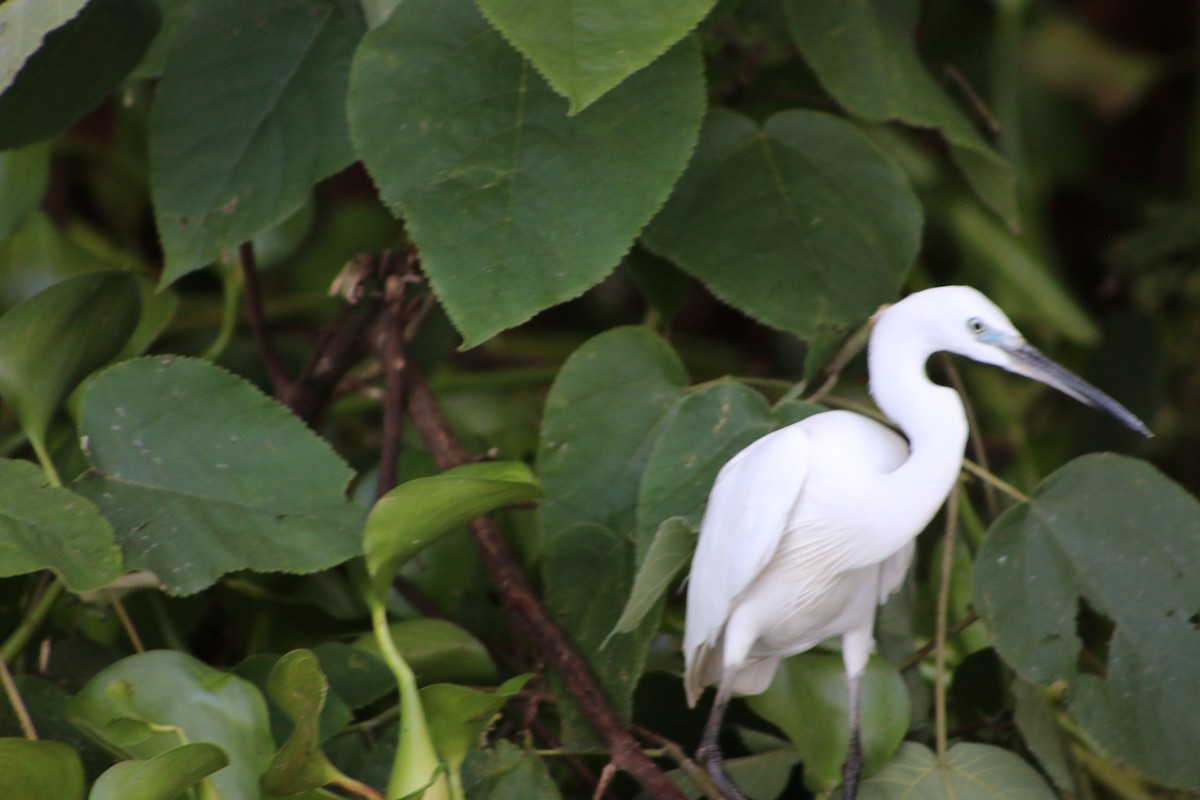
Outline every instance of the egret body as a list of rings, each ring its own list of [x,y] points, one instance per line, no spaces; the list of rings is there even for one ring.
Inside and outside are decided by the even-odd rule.
[[[710,495],[689,577],[684,645],[686,692],[692,706],[707,685],[717,684],[717,695],[697,756],[726,795],[742,797],[724,769],[716,738],[731,695],[762,693],[770,683],[780,659],[806,650],[840,636],[850,700],[851,747],[843,772],[845,798],[854,798],[863,762],[858,732],[858,683],[873,647],[875,608],[900,586],[912,559],[915,539],[955,487],[969,428],[959,394],[928,379],[925,364],[934,352],[948,351],[1040,381],[1112,415],[1134,430],[1150,436],[1145,425],[1115,400],[1048,359],[1028,344],[1001,310],[975,289],[948,285],[916,293],[877,314],[868,349],[870,391],[879,408],[905,435],[860,414],[839,410],[820,413],[762,437],[735,456],[720,471]]]

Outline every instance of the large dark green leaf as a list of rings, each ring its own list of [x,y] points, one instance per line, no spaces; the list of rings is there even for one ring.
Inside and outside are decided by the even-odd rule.
[[[98,778],[88,796],[88,800],[176,800],[189,788],[204,778],[229,764],[229,760],[222,749],[212,744],[198,742],[184,745],[164,752],[149,759],[120,762],[109,769]]]
[[[1105,750],[1162,783],[1200,790],[1200,726],[1196,726],[1192,700],[1200,695],[1200,643],[1195,616],[1200,603],[1200,503],[1143,461],[1112,455],[1094,455],[1077,459],[1042,481],[1028,503],[1011,508],[992,527],[977,559],[973,582],[974,602],[993,634],[997,650],[1025,679],[1045,685],[1065,681],[1068,707],[1088,736]],[[1081,642],[1075,620],[1082,601],[1116,625],[1107,642],[1107,660],[1101,675],[1079,669]]]
[[[84,773],[79,757],[69,745],[55,741],[6,738],[0,740],[0,795],[7,800],[82,800],[84,793]]]
[[[265,701],[256,688],[242,679],[209,667],[184,653],[173,651],[151,651],[122,659],[98,673],[71,702],[68,708],[75,723],[116,751],[141,759],[150,759],[186,743],[204,742],[219,746],[229,758],[229,765],[209,777],[223,800],[259,800],[259,779],[270,763],[274,748],[270,733]]]
[[[473,750],[464,765],[463,780],[466,800],[557,800],[561,795],[542,762],[535,753],[520,748],[502,739],[491,750]]]
[[[846,677],[841,653],[809,652],[782,661],[771,685],[764,693],[748,698],[749,705],[757,714],[772,722],[787,734],[804,765],[805,784],[815,793],[827,792],[841,783],[841,769],[849,748],[849,707]],[[909,718],[908,694],[902,679],[893,666],[881,658],[872,657],[861,680],[861,734],[867,774],[878,771],[899,747],[908,728]]]
[[[79,11],[80,2],[46,3],[47,11],[31,15],[28,3],[8,3],[1,7],[5,12],[12,5],[17,37],[35,35],[36,16],[44,20],[68,18],[68,22],[47,32],[40,48],[26,59],[10,85],[3,80],[0,101],[0,150],[21,147],[55,135],[92,108],[139,63],[159,28],[159,10],[154,0],[91,0]],[[9,43],[6,15],[0,11],[0,40]],[[26,38],[18,47],[27,46],[31,40]],[[8,67],[0,61],[0,71]]]
[[[704,103],[698,44],[689,37],[585,111],[568,118],[567,105],[497,32],[491,29],[469,0],[404,0],[385,23],[365,36],[355,60],[349,103],[353,138],[385,201],[404,217],[409,231],[421,250],[423,268],[468,347],[592,287],[613,269],[677,181],[694,146]]]
[[[121,575],[121,553],[114,540],[113,529],[88,500],[69,490],[50,486],[44,472],[28,462],[0,459],[0,575],[9,576],[50,568],[75,592],[95,590]]]
[[[329,446],[288,411],[243,380],[202,360],[157,356],[124,362],[101,373],[85,389],[79,424],[93,468],[78,481],[76,489],[92,500],[113,526],[129,567],[154,571],[170,593],[187,594],[205,588],[223,574],[237,569],[306,573],[332,566],[361,553],[362,510],[345,499],[344,490],[353,474]]]
[[[851,124],[827,114],[790,110],[770,118],[762,128],[744,116],[720,109],[708,115],[695,156],[668,203],[646,230],[643,240],[647,246],[705,283],[718,296],[758,320],[812,339],[829,326],[842,331],[858,325],[882,303],[893,301],[918,251],[923,216],[916,198],[898,168]]]
[[[875,122],[898,120],[914,126],[937,128],[949,143],[951,155],[980,198],[1014,228],[1019,222],[1015,191],[1015,172],[982,138],[921,64],[912,40],[919,9],[918,0],[871,0],[847,4],[838,0],[784,0],[793,39],[827,91],[853,115]]]
[[[117,354],[137,325],[140,312],[140,296],[135,278],[127,272],[95,272],[68,278],[10,309],[0,320],[0,396],[10,407],[34,446],[41,447],[50,420],[63,400],[85,377]]]
[[[662,4],[648,4],[639,0],[578,0],[568,3],[555,0],[477,0],[477,4],[493,25],[529,59],[555,90],[570,101],[570,113],[577,113],[636,71],[644,67],[686,35],[713,7],[715,0],[683,0]]]
[[[211,0],[191,3],[184,17],[177,22],[152,111],[150,149],[155,215],[166,256],[163,285],[211,262],[224,251],[282,221],[300,208],[313,184],[347,165],[353,157],[343,110],[352,53],[365,27],[357,4],[346,0]]]
[[[536,499],[542,491],[528,466],[520,462],[502,462],[496,461],[462,465],[435,476],[415,479],[397,486],[378,500],[367,519],[364,535],[364,553],[373,591],[380,597],[385,596],[396,574],[406,562],[439,537],[456,529],[470,520],[504,505]]]
[[[0,30],[7,46],[0,50],[0,92],[9,87],[24,64],[42,45],[46,36],[77,16],[89,0],[10,0],[0,5]]]
[[[622,328],[599,335],[578,349],[561,369],[547,400],[538,457],[538,473],[547,496],[539,507],[543,540],[543,571],[549,607],[589,659],[614,705],[622,714],[629,714],[631,693],[640,673],[654,625],[646,624],[601,646],[617,621],[632,586],[634,564],[635,512],[642,475],[667,413],[680,396],[687,379],[677,356],[663,340],[643,328]],[[588,738],[588,730],[572,705],[563,704],[568,740]]]
[[[1036,771],[1014,753],[994,746],[971,743],[959,743],[949,749],[946,764],[940,766],[934,753],[922,745],[906,742],[880,773],[864,781],[859,792],[859,800],[910,800],[915,797],[924,800],[1053,800],[1055,795]]]

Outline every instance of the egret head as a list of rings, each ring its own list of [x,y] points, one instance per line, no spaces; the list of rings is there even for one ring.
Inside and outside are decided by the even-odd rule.
[[[973,288],[961,286],[944,286],[917,292],[883,311],[878,316],[876,333],[887,336],[907,336],[929,353],[945,351],[965,356],[979,362],[994,365],[1046,384],[1085,404],[1108,413],[1130,428],[1146,436],[1152,435],[1144,423],[1114,399],[1042,354],[1025,340],[1005,314],[990,300]]]

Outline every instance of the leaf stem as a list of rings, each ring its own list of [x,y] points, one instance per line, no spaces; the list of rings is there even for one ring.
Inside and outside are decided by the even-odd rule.
[[[36,599],[20,624],[0,647],[0,660],[9,664],[24,647],[47,615],[64,587],[60,579],[55,578],[49,586]]]
[[[145,653],[145,647],[117,592],[111,588],[106,588],[104,592],[136,652]]]
[[[45,473],[48,481],[51,486],[60,489],[63,485],[61,478],[42,440],[41,436],[28,436],[29,442],[32,447],[40,465]]]
[[[401,716],[399,730],[399,740],[387,788],[387,797],[403,797],[426,787],[440,763],[429,733],[414,674],[396,646],[387,623],[386,609],[382,599],[369,595],[367,601],[370,607],[373,631],[385,662],[395,677],[399,689]],[[437,782],[430,789],[437,789]]]
[[[968,459],[963,459],[963,469],[974,476],[995,487],[1003,493],[1020,502],[1029,502],[1030,497],[995,475],[983,467]]]
[[[947,499],[945,532],[943,540],[941,572],[939,583],[936,614],[935,645],[935,735],[937,757],[940,764],[947,765],[946,674],[946,647],[949,599],[954,557],[957,522],[958,487],[956,486]]]
[[[38,735],[31,718],[6,663],[0,659],[0,682],[3,686],[4,692],[19,721],[24,736],[30,740],[38,740]]]

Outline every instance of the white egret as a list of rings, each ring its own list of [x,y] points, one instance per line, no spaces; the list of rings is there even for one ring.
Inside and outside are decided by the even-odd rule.
[[[843,767],[844,797],[854,798],[863,762],[859,737],[859,680],[873,646],[874,609],[899,587],[913,557],[915,537],[929,522],[955,486],[969,429],[959,394],[928,379],[925,365],[932,353],[948,351],[1040,381],[1113,416],[1132,429],[1149,436],[1147,426],[1115,400],[1042,355],[1025,341],[1002,311],[979,292],[967,287],[945,286],[916,293],[878,313],[869,342],[868,362],[871,393],[881,411],[901,429],[903,437],[868,417],[840,409],[821,413],[762,437],[739,453],[721,469],[710,495],[689,577],[684,645],[686,692],[692,706],[707,685],[717,684],[717,694],[697,755],[721,790],[734,799],[742,796],[725,771],[716,739],[730,696],[761,693],[770,684],[779,660],[840,636],[848,683],[851,734],[850,753]]]

